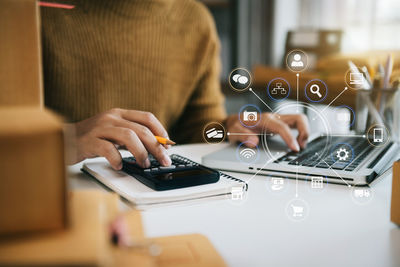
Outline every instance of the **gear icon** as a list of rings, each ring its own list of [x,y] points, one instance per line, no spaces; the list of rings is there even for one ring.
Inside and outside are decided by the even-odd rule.
[[[339,148],[339,149],[336,153],[337,158],[341,161],[346,161],[349,157],[349,150],[348,152],[345,148],[341,147],[343,148]]]

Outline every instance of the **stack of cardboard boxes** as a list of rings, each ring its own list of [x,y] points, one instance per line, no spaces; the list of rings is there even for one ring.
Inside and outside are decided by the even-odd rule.
[[[39,11],[36,0],[0,0],[0,183],[0,266],[164,266],[225,266],[224,262],[209,241],[201,235],[191,235],[157,238],[152,241],[161,248],[161,253],[156,257],[140,246],[131,249],[117,247],[111,243],[110,224],[118,216],[123,216],[127,222],[132,240],[138,243],[145,243],[140,213],[135,210],[122,214],[118,208],[118,196],[108,193],[93,191],[69,192],[66,183],[64,156],[64,140],[62,119],[43,107],[43,95],[40,59]]]

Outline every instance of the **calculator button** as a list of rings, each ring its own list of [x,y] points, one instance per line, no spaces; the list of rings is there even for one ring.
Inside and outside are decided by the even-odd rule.
[[[151,171],[158,171],[160,169],[158,168],[151,168]]]
[[[175,169],[176,166],[172,165],[170,166],[163,166],[159,167],[161,171],[162,170],[168,170]]]
[[[152,170],[150,169],[144,169],[144,172],[150,172]]]
[[[181,168],[187,167],[185,166],[187,165],[183,165],[181,164],[176,167]]]

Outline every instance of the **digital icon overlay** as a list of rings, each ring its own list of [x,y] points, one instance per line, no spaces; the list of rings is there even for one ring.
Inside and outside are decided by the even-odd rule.
[[[305,200],[299,198],[295,198],[288,203],[286,207],[286,213],[287,217],[293,221],[298,221],[296,222],[302,221],[306,219],[309,213],[309,207],[308,203],[304,201]]]
[[[331,159],[329,163],[333,164],[331,168],[335,168],[342,169],[342,167],[345,167],[352,162],[355,156],[353,147],[350,144],[346,143],[340,143],[335,145],[331,153]]]
[[[287,68],[294,72],[301,72],[307,68],[308,62],[308,57],[306,53],[304,51],[300,50],[293,50],[287,54],[286,60]]]
[[[345,75],[345,82],[348,87],[354,89],[367,89],[367,87],[369,87],[367,80],[367,77],[366,77],[364,72],[359,68],[355,66],[353,66],[353,69],[348,69]],[[358,73],[357,71],[358,69]]]
[[[253,128],[258,125],[260,121],[261,111],[259,107],[255,105],[251,104],[247,104],[241,108],[238,114],[239,120],[240,122],[244,127]]]
[[[284,187],[284,179],[282,178],[271,178],[271,182],[272,184],[271,189],[274,191],[279,191],[283,189]]]
[[[251,75],[249,71],[243,68],[237,68],[232,71],[229,76],[229,83],[232,89],[236,90],[241,92],[246,90],[250,87],[252,79]]]
[[[226,132],[224,127],[220,123],[216,122],[211,122],[204,127],[203,132],[203,137],[206,142],[212,144],[220,143],[221,142],[225,139],[226,135]]]
[[[323,180],[324,179],[321,175],[321,177],[312,177],[311,180],[311,188],[314,189],[322,189],[324,187]]]
[[[231,189],[231,200],[237,201],[238,200],[243,200],[244,194],[244,188],[241,186],[233,186]]]
[[[317,103],[323,101],[327,96],[328,92],[328,88],[326,84],[321,80],[317,79],[315,79],[308,82],[305,87],[305,95],[308,100],[312,102],[316,102]]]
[[[257,145],[249,141],[246,141],[238,145],[236,152],[236,156],[240,162],[247,164],[251,164],[255,162],[256,162],[259,157],[259,149]]]
[[[310,174],[307,177],[308,182],[309,180],[309,191],[315,193],[320,193],[324,191],[328,185],[328,180],[326,176],[319,176]]]
[[[280,177],[268,176],[266,179],[266,186],[268,190],[269,191],[275,194],[278,194],[286,191],[289,186],[289,184],[286,177]]]
[[[335,114],[335,119],[338,124],[342,126],[345,126],[349,128],[354,125],[355,121],[355,115],[356,117],[354,110],[350,107],[346,105],[344,105],[336,107]]]
[[[387,129],[385,125],[383,125],[375,124],[370,127],[367,132],[367,139],[369,143],[373,146],[378,147],[386,145],[388,141],[389,143],[390,138],[390,134]]]
[[[374,193],[373,189],[371,187],[365,186],[354,185],[352,188],[351,192],[351,196],[353,200],[356,204],[363,205],[367,204],[373,199]]]
[[[275,78],[269,82],[267,89],[267,93],[270,99],[274,101],[281,101],[285,99],[289,96],[290,92],[291,89],[289,84],[285,79],[281,78]]]

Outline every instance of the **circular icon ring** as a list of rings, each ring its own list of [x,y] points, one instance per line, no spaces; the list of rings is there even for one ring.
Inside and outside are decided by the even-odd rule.
[[[390,138],[390,134],[386,126],[385,125],[373,124],[368,130],[366,136],[367,140],[369,144],[375,147],[380,147],[385,145],[389,142]]]
[[[217,122],[211,122],[206,125],[203,129],[203,138],[207,143],[212,144],[216,144],[220,143],[225,140],[226,135],[226,131],[224,127],[221,123]]]
[[[295,198],[288,202],[286,206],[286,214],[289,219],[295,222],[298,222],[303,221],[308,217],[310,210],[308,203],[304,200],[299,198]]]
[[[229,75],[228,81],[231,88],[236,91],[241,92],[243,92],[247,90],[251,85],[252,81],[252,77],[250,73],[247,69],[243,68],[237,68],[233,70],[232,71]]]
[[[238,115],[239,122],[245,127],[249,128],[253,128],[257,126],[261,120],[261,110],[258,106],[251,104],[247,104],[242,107],[239,112]]]
[[[347,164],[347,165],[351,163],[353,160],[355,155],[354,154],[354,150],[352,146],[350,144],[346,143],[339,143],[335,145],[331,152],[331,157],[334,163],[338,162],[342,162]]]
[[[267,89],[267,93],[270,99],[279,102],[285,100],[290,95],[291,89],[290,85],[286,79],[282,78],[273,78],[268,84]],[[282,95],[284,95],[284,97],[280,98],[273,97],[272,95],[278,94],[279,93]],[[284,83],[286,83],[287,87],[282,87],[283,82]],[[271,86],[272,84],[273,88],[271,90]]]
[[[308,64],[308,57],[307,55],[304,51],[297,49],[289,52],[286,57],[286,64],[288,69],[294,72],[301,72],[305,70],[307,68]]]
[[[356,184],[352,186],[351,191],[351,197],[353,201],[354,202],[359,205],[365,205],[371,202],[374,196],[374,191],[372,187],[367,186],[363,184]]]
[[[345,83],[346,84],[348,88],[350,88],[354,90],[367,90],[371,87],[370,86],[367,81],[367,79],[364,73],[360,71],[354,72],[355,71],[352,67],[346,71],[344,79]],[[357,67],[353,67],[359,70],[362,68]]]
[[[337,110],[345,108],[348,109],[351,113],[350,118],[347,117],[347,114],[343,114],[343,116],[340,111],[336,111],[337,117],[338,122],[347,121],[349,122],[349,128],[353,126],[355,122],[355,115],[356,117],[354,110],[350,107],[346,105],[342,105],[335,108],[337,109]]]
[[[254,143],[250,141],[245,141],[241,143],[237,146],[236,152],[236,156],[238,160],[242,163],[247,164],[251,164],[255,163],[258,160],[259,156],[259,150],[258,146]]]
[[[326,98],[328,94],[328,88],[326,84],[321,80],[317,79],[313,79],[308,82],[305,87],[305,95],[308,100],[315,103],[321,102],[326,99]],[[315,100],[313,96],[315,96],[319,98]],[[323,87],[325,88],[320,88]]]

